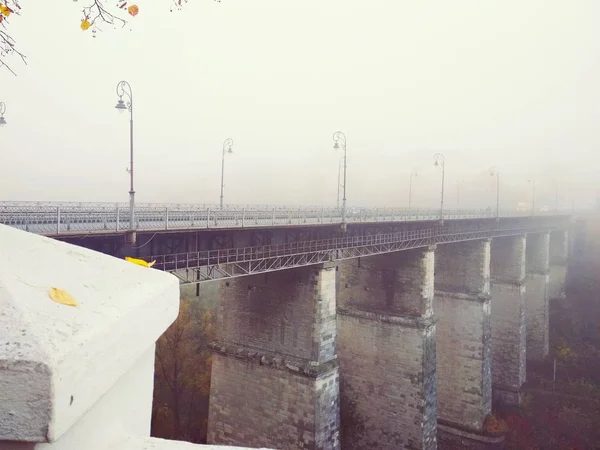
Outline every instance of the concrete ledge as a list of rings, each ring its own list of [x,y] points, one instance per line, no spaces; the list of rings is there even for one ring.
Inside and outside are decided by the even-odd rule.
[[[526,284],[525,277],[521,280],[517,280],[505,278],[492,278],[490,281],[491,284],[497,284],[508,285],[518,287],[524,287]]]
[[[462,426],[438,419],[437,427],[439,447],[451,449],[459,448],[465,450],[497,450],[504,449],[505,445],[505,434],[499,435],[495,435],[487,434],[480,430],[473,430]]]
[[[550,270],[549,268],[545,270],[527,270],[526,272],[526,276],[532,275],[547,276],[550,274]]]
[[[421,329],[430,327],[436,323],[436,319],[433,317],[420,317],[397,315],[386,313],[381,313],[361,310],[353,308],[338,308],[338,314],[348,316],[392,324],[400,325],[402,326]]]
[[[466,293],[450,291],[439,290],[435,290],[435,296],[443,296],[449,298],[459,299],[463,300],[484,303],[492,300],[491,294],[477,293]]]
[[[0,327],[2,338],[0,349],[0,441],[55,442],[75,424],[130,371],[143,354],[153,350],[155,341],[177,317],[179,306],[179,282],[174,276],[93,251],[5,226],[0,225]],[[50,290],[54,287],[68,292],[77,302],[76,306],[61,304],[51,299]]]
[[[289,372],[309,378],[315,379],[337,368],[339,365],[337,358],[320,364],[315,362],[288,357],[288,356],[256,349],[248,346],[223,342],[216,342],[209,345],[211,350],[221,355],[268,367]]]

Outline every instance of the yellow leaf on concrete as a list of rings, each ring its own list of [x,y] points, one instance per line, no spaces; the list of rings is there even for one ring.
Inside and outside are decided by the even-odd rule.
[[[137,264],[146,267],[152,267],[156,262],[155,260],[150,262],[146,262],[145,260],[129,257],[128,256],[124,259],[135,264]]]
[[[90,28],[91,24],[87,19],[83,19],[80,26],[83,31],[85,31]]]
[[[69,293],[64,290],[52,287],[50,291],[50,298],[56,302],[59,303],[70,306],[77,306],[77,303],[73,297]]]

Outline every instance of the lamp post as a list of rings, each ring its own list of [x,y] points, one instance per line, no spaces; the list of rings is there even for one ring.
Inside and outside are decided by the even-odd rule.
[[[0,126],[3,126],[7,124],[7,123],[4,117],[4,114],[6,110],[6,106],[4,102],[0,102]]]
[[[532,198],[531,205],[532,203],[531,210],[531,215],[534,216],[535,214],[535,179],[531,179],[527,181],[532,184]]]
[[[343,156],[343,188],[342,211],[342,222],[341,226],[343,231],[347,230],[346,229],[346,197],[347,177],[346,179],[347,171],[347,160],[346,141],[346,137],[344,133],[340,131],[336,131],[333,135],[334,144],[333,148],[337,150],[338,149],[343,148],[344,155]]]
[[[456,190],[457,188],[456,195],[456,200],[457,208],[461,207],[460,206],[460,190],[461,184],[465,183],[464,182],[464,179],[460,179],[459,177],[459,179],[457,182]]]
[[[495,176],[496,178],[496,218],[498,222],[499,220],[499,207],[500,203],[499,190],[500,185],[499,180],[499,172],[497,168],[495,167],[491,167],[490,170],[490,176]]]
[[[119,112],[129,111],[129,169],[126,170],[129,172],[129,225],[128,242],[131,244],[135,244],[135,190],[133,187],[133,92],[131,89],[131,85],[126,81],[119,81],[117,84],[117,94],[119,98],[115,107]],[[123,96],[125,96],[126,100],[123,100]]]
[[[341,157],[338,163],[338,168],[337,189],[337,199],[336,206],[338,210],[340,206],[340,198],[341,178],[341,172],[344,160],[344,157]]]
[[[121,81],[117,84],[116,91],[119,98],[115,108],[121,113],[127,110],[130,114],[130,165],[128,171],[130,175],[130,187],[129,194],[130,198],[129,211],[129,226],[128,241],[133,244],[135,241],[135,219],[134,215],[135,203],[134,176],[134,163],[133,124],[133,102],[132,89],[130,85],[127,81]],[[122,100],[125,95],[126,101]]]
[[[413,168],[410,174],[409,191],[409,195],[408,204],[410,210],[412,203],[412,186],[413,178],[417,176],[417,173],[416,168]]]
[[[440,215],[439,219],[441,224],[443,225],[443,215],[444,195],[445,173],[445,163],[443,154],[439,153],[435,153],[433,156],[434,162],[434,166],[441,166],[442,171],[441,184],[441,192],[440,211]]]
[[[223,143],[222,154],[222,165],[221,178],[220,201],[220,208],[223,209],[224,186],[224,178],[225,156],[226,153],[230,154],[234,153],[232,151],[233,141],[231,138],[227,138]]]

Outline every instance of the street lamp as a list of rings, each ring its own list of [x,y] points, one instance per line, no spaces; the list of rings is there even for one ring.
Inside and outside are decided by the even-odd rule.
[[[234,153],[232,151],[233,141],[231,138],[227,138],[223,143],[222,154],[222,168],[221,179],[220,202],[220,208],[223,209],[224,177],[224,173],[225,155],[226,153],[230,154]]]
[[[333,148],[337,150],[338,149],[343,148],[344,153],[343,158],[344,165],[343,166],[343,188],[342,211],[342,230],[345,231],[346,229],[346,193],[347,181],[346,177],[347,171],[347,160],[346,141],[346,137],[344,133],[340,131],[336,131],[333,135],[334,144]]]
[[[413,168],[410,174],[409,191],[409,199],[408,204],[410,210],[412,203],[412,186],[413,178],[417,176],[417,173],[416,168]]]
[[[341,157],[338,163],[338,169],[337,190],[337,201],[336,206],[338,210],[340,206],[339,204],[340,202],[340,198],[341,178],[341,172],[344,160],[344,157]]]
[[[128,110],[130,114],[130,165],[128,170],[130,177],[130,187],[129,194],[130,198],[129,211],[129,243],[135,243],[135,226],[134,215],[135,201],[134,178],[134,164],[133,151],[134,147],[133,142],[133,106],[132,89],[130,85],[127,81],[121,81],[117,84],[116,91],[119,98],[115,108],[121,113]],[[126,96],[126,101],[122,100],[124,96]]]
[[[491,167],[490,170],[490,176],[495,176],[496,178],[496,218],[498,222],[499,220],[499,207],[500,203],[499,198],[499,189],[500,185],[499,180],[499,172],[497,168],[495,167]]]
[[[0,126],[3,126],[7,124],[7,123],[4,117],[4,114],[6,110],[6,106],[4,102],[0,102]]]
[[[458,209],[460,206],[460,190],[461,184],[465,183],[464,182],[464,179],[459,178],[458,182],[457,180],[456,191],[456,203]]]
[[[534,216],[535,214],[535,179],[531,179],[527,181],[532,184],[532,198],[531,215]]]
[[[444,194],[445,172],[445,163],[443,154],[439,153],[435,153],[433,156],[434,162],[434,166],[441,166],[442,170],[441,185],[441,192],[440,211],[440,215],[439,219],[441,224],[443,224],[443,216]]]

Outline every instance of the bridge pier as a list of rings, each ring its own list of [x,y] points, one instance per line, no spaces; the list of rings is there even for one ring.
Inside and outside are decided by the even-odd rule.
[[[338,351],[340,362],[341,430],[343,449],[437,449],[436,426],[436,326],[433,318],[434,246],[428,248],[404,251],[345,261],[339,265]]]
[[[233,279],[223,282],[218,317],[218,342],[213,345],[211,389],[208,425],[208,442],[212,444],[240,445],[284,449],[304,449],[339,450],[339,392],[338,363],[336,353],[336,315],[335,266],[327,264],[305,267]]]
[[[549,252],[549,273],[548,300],[557,299],[564,295],[565,284],[567,273],[567,263],[570,243],[569,238],[569,233],[565,230],[557,230],[550,233]]]
[[[435,294],[434,309],[437,320],[438,437],[441,448],[479,449],[503,441],[504,436],[492,436],[485,432],[483,426],[486,417],[491,413],[492,399],[491,358],[491,328],[490,261],[491,243],[488,239],[440,245],[436,251],[435,272]]]
[[[528,360],[539,361],[545,358],[549,351],[549,309],[548,300],[550,232],[532,233],[527,235],[526,254],[526,289],[525,293],[527,346],[526,355]]]
[[[510,405],[519,405],[521,400],[520,389],[526,378],[526,333],[525,310],[525,278],[526,240],[525,235],[494,238],[491,245],[491,288],[493,303],[491,313],[492,341],[492,392],[494,401]]]

